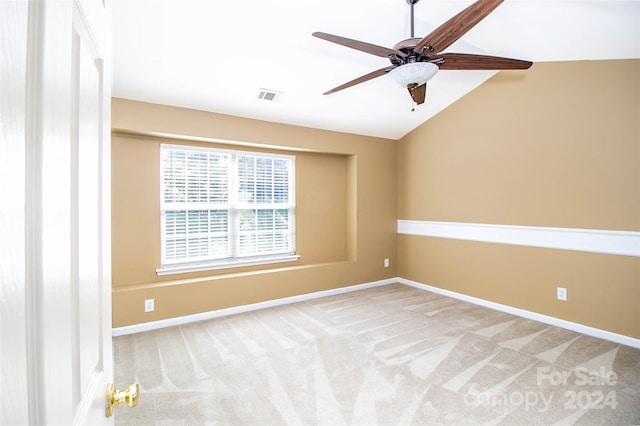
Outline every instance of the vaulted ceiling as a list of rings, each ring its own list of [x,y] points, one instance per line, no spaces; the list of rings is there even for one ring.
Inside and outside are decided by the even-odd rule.
[[[330,95],[321,95],[327,90],[389,64],[388,60],[312,37],[313,32],[320,31],[387,47],[410,37],[410,5],[404,0],[235,0],[113,0],[113,95],[117,97],[202,110],[294,125],[394,139],[399,139],[492,76],[496,71],[441,71],[427,84],[427,101],[413,110],[409,92],[385,75]],[[594,0],[507,0],[445,51],[475,53],[530,60],[534,62],[640,58],[640,1]],[[473,2],[466,0],[421,0],[415,7],[415,36],[422,37]],[[263,89],[279,94],[275,102],[258,98]],[[500,71],[523,74],[528,71]]]

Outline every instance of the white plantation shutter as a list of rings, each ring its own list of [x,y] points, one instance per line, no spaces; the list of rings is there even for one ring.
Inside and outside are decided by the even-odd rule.
[[[294,157],[279,155],[252,153],[162,144],[161,152],[161,266],[192,263],[231,263],[253,258],[266,260],[274,256],[294,254]]]

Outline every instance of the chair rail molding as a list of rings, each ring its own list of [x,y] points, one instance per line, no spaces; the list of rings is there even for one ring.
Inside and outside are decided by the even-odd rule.
[[[408,220],[397,220],[397,234],[465,240],[566,250],[572,250],[596,253],[640,257],[640,232],[570,228],[543,227],[510,225]]]

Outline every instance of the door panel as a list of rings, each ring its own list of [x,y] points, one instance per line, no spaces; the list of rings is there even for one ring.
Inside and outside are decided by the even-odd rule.
[[[78,217],[76,228],[76,243],[78,252],[75,283],[78,294],[78,318],[77,322],[80,381],[81,393],[85,393],[94,371],[99,371],[101,366],[99,349],[100,321],[100,311],[95,308],[99,305],[99,260],[98,241],[99,235],[97,178],[98,164],[98,147],[99,139],[98,122],[99,76],[93,64],[93,59],[81,44],[79,59],[79,114],[78,139],[74,141],[77,146],[77,173],[73,183],[77,188],[76,210]]]
[[[2,307],[2,424],[85,424],[89,425],[113,424],[113,418],[106,418],[106,384],[112,381],[110,244],[110,129],[109,17],[108,2],[93,0],[2,0],[0,18],[2,29],[2,139],[3,200],[12,204],[6,212],[2,209]],[[5,338],[5,313],[12,313],[13,331]],[[5,342],[16,343],[15,352],[5,363]],[[5,248],[15,253],[5,257]],[[12,189],[5,194],[4,187]]]
[[[101,170],[99,157],[101,140],[100,123],[100,83],[102,79],[100,67],[100,60],[80,34],[75,31],[74,38],[75,51],[73,65],[77,79],[77,96],[74,100],[74,111],[77,115],[75,135],[72,145],[74,175],[72,179],[72,209],[77,218],[74,224],[72,245],[78,256],[72,256],[74,276],[72,280],[73,292],[77,297],[77,303],[74,307],[76,335],[75,344],[77,376],[75,387],[79,400],[90,391],[91,384],[98,381],[103,366],[101,342],[101,320],[100,265],[100,183],[99,174]],[[74,19],[74,26],[79,27],[78,23]]]
[[[111,422],[105,415],[106,384],[112,382],[110,290],[111,286],[109,254],[110,228],[104,222],[110,218],[108,210],[109,187],[104,174],[110,167],[107,153],[110,143],[108,114],[110,103],[108,85],[104,70],[104,55],[107,43],[104,22],[107,13],[102,2],[98,0],[74,2],[72,21],[73,28],[72,51],[72,94],[71,171],[71,215],[76,217],[72,222],[71,291],[72,295],[73,365],[75,417],[74,424],[99,424]]]

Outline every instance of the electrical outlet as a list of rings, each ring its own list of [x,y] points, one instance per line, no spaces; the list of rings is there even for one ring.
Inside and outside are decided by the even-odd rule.
[[[565,288],[558,287],[557,290],[557,299],[563,301],[567,301],[567,289]]]
[[[385,258],[384,261],[384,267],[387,268],[389,267],[390,263],[389,259],[387,258]]]
[[[154,310],[154,299],[146,299],[144,303],[144,306],[145,312],[153,312]]]

